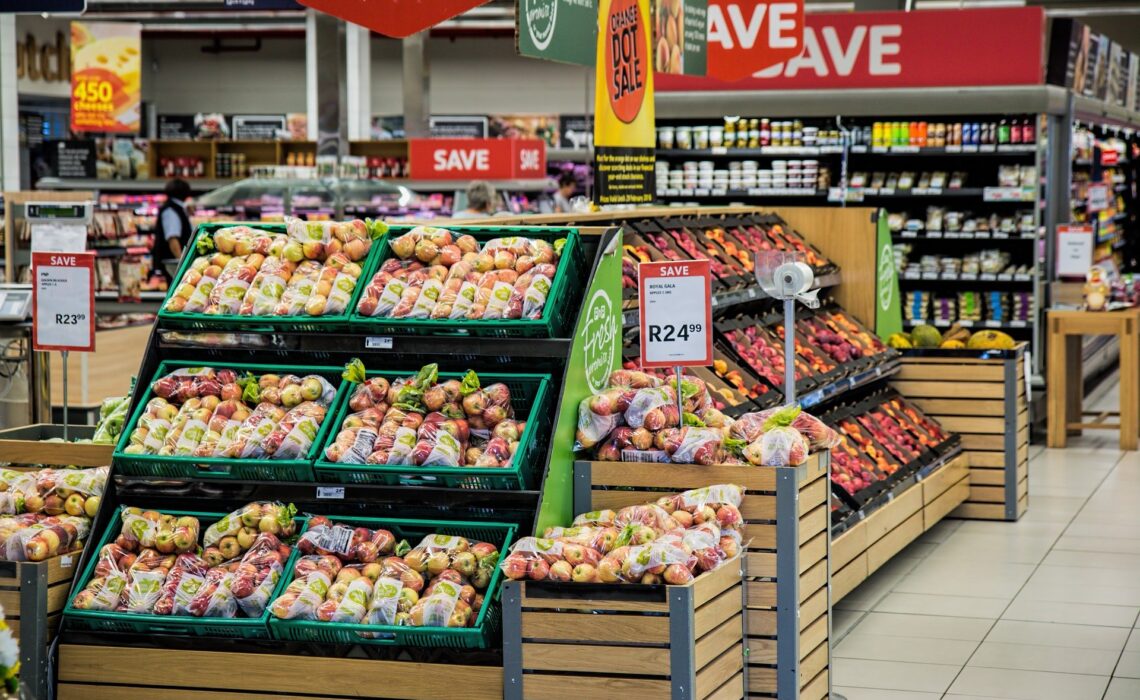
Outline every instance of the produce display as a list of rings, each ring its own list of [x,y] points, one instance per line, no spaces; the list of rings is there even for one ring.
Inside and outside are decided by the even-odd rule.
[[[528,537],[517,541],[499,565],[509,579],[585,583],[627,583],[684,585],[703,572],[710,571],[740,553],[744,523],[740,510],[745,488],[730,484],[720,484],[663,497],[654,503],[627,507],[620,510],[601,510],[578,515],[569,527],[548,527],[542,538]]]
[[[392,380],[379,376],[367,378],[362,363],[353,361],[345,375],[358,384],[349,399],[348,406],[352,413],[345,417],[333,442],[324,451],[325,458],[334,463],[433,466],[509,467],[526,427],[525,421],[516,420],[510,389],[501,382],[482,387],[477,373],[469,371],[459,379],[440,379],[437,364],[426,365],[416,375]]]
[[[349,222],[307,221],[286,216],[285,234],[247,225],[227,226],[199,236],[196,241],[197,256],[192,260],[163,306],[164,312],[234,316],[320,316],[345,314],[362,272],[361,265],[374,241],[388,229],[384,222],[355,220]]]
[[[806,462],[810,450],[831,448],[836,438],[834,431],[796,406],[770,409],[732,419],[711,406],[711,401],[704,383],[696,377],[684,378],[681,383],[681,406],[679,411],[675,384],[663,382],[655,376],[634,370],[617,370],[610,376],[608,389],[585,399],[580,403],[575,449],[592,450],[596,459],[603,461],[669,462],[687,464],[748,464],[774,466],[798,465]]]
[[[35,471],[17,471],[0,468],[0,560],[42,562],[49,558],[81,549],[88,534],[91,520],[97,514],[109,472],[107,467],[89,469],[62,469],[48,468]]]
[[[155,380],[150,387],[153,395],[130,434],[123,452],[128,455],[154,455],[180,457],[286,460],[305,459],[336,395],[336,389],[322,376],[266,373],[256,376],[232,368],[192,367],[177,369]]]
[[[565,238],[551,244],[544,240],[513,236],[493,239],[480,244],[475,237],[436,227],[420,226],[389,240],[392,257],[384,260],[366,288],[357,306],[357,312],[368,317],[429,319],[541,319],[557,271]]]
[[[261,618],[293,550],[281,540],[296,531],[291,507],[273,503],[252,503],[203,529],[198,517],[124,507],[120,513],[120,535],[100,549],[90,578],[70,602],[74,610],[128,613],[142,615],[230,618]]]
[[[981,330],[972,332],[956,324],[947,329],[944,333],[935,327],[925,324],[921,324],[912,329],[911,333],[894,333],[888,339],[888,344],[892,347],[900,349],[920,348],[932,349],[1009,350],[1016,346],[1013,338],[1003,332],[994,330]]]
[[[398,542],[390,530],[348,526],[320,516],[311,519],[297,546],[301,555],[294,565],[291,582],[270,607],[271,614],[278,619],[385,626],[438,627],[474,627],[484,603],[499,558],[499,549],[493,544],[457,536],[435,533],[424,536],[414,548],[405,539]]]
[[[730,346],[746,365],[760,377],[773,386],[782,387],[784,383],[785,364],[783,340],[775,335],[766,328],[753,322],[739,325],[725,333],[725,337]],[[797,355],[795,359],[794,375],[798,385],[802,380],[809,379],[814,372],[806,361]]]
[[[59,555],[80,550],[89,532],[90,518],[67,515],[50,516],[43,513],[26,513],[13,516],[0,516],[0,556],[3,560],[40,562]]]
[[[124,424],[128,416],[130,401],[130,396],[110,397],[102,401],[100,405],[98,422],[92,440],[92,444],[101,444],[112,445],[116,443],[124,428]]]

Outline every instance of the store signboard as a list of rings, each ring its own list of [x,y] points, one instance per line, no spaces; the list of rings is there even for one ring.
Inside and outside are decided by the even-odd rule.
[[[65,351],[92,352],[95,348],[94,277],[95,254],[91,252],[74,253],[32,252],[33,301],[33,348],[38,351],[58,350]]]
[[[96,144],[94,140],[65,140],[63,141],[49,142],[47,153],[54,166],[53,171],[56,176],[63,179],[90,179],[96,177]]]
[[[38,15],[51,14],[81,14],[86,11],[86,0],[0,0],[0,14],[34,14]]]
[[[654,73],[650,68],[650,0],[601,0],[596,62],[594,145],[595,200],[599,205],[620,204],[643,204],[652,202],[655,195],[654,167],[655,161]]]
[[[593,115],[559,115],[560,148],[580,150],[589,148],[593,143]]]
[[[901,295],[894,255],[893,240],[884,211],[880,210],[877,219],[876,244],[877,255],[875,332],[882,338],[886,338],[893,334],[902,331],[902,312]]]
[[[231,118],[233,140],[272,141],[277,139],[286,131],[286,116],[282,115],[236,115]]]
[[[638,267],[639,285],[640,355],[641,367],[648,368],[691,366],[709,366],[713,363],[712,346],[712,320],[710,264],[708,260],[640,263]]]
[[[78,22],[71,22],[71,98],[70,127],[73,132],[134,133],[139,132],[141,95],[141,24]]]
[[[804,13],[803,0],[772,2],[765,0],[709,0],[708,41],[708,75],[724,81],[735,81],[747,78],[757,72],[799,56],[804,49]]]
[[[405,38],[488,2],[485,0],[351,0],[299,0],[300,4],[307,7],[364,27],[383,35],[396,38]]]
[[[516,32],[516,51],[523,56],[586,66],[594,66],[596,37],[598,28],[598,0],[515,0]]]
[[[1099,212],[1109,207],[1109,188],[1107,184],[1100,183],[1090,184],[1087,189],[1087,211],[1091,213]]]
[[[435,138],[476,138],[485,139],[488,135],[488,116],[449,116],[435,117],[429,117],[429,125],[431,136]]]
[[[656,0],[653,4],[653,35],[654,67],[657,72],[679,75],[704,76],[707,71],[707,52],[709,28],[709,0]]]
[[[1040,84],[1043,78],[1045,16],[1041,7],[1002,8],[897,12],[809,13],[804,18],[803,51],[799,55],[734,83],[684,76],[659,76],[658,87],[661,91],[934,87]],[[713,37],[714,25],[710,14],[710,73],[714,72]]]
[[[539,533],[549,527],[570,522],[574,516],[572,508],[574,447],[579,405],[586,398],[607,388],[610,374],[621,366],[622,326],[621,318],[622,232],[618,226],[602,236],[602,251],[599,262],[586,291],[573,338],[551,447],[550,463],[542,494],[542,502],[536,526]]]
[[[1093,262],[1093,252],[1095,245],[1094,227],[1090,224],[1066,224],[1057,226],[1056,231],[1057,252],[1056,259],[1056,276],[1061,277],[1078,277],[1083,279],[1088,272]]]
[[[436,180],[507,179],[520,179],[541,178],[546,176],[546,158],[545,143],[540,140],[526,139],[480,139],[458,138],[454,139],[413,139],[409,141],[409,165],[411,178]]]
[[[158,114],[157,121],[158,138],[162,140],[192,140],[196,132],[194,114],[175,115],[171,114]]]

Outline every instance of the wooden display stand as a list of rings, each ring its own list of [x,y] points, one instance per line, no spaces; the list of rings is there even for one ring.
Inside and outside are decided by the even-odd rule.
[[[966,455],[958,454],[920,473],[921,480],[907,480],[896,487],[895,496],[864,519],[854,524],[834,539],[831,549],[833,603],[841,599],[920,535],[948,515],[966,499],[970,491],[970,472]]]
[[[29,426],[0,430],[0,462],[18,465],[55,465],[85,467],[110,466],[114,445],[99,445],[87,443],[61,442],[44,442],[49,439],[62,439],[64,426],[55,424],[35,424]],[[68,425],[68,436],[70,440],[92,438],[95,426],[77,425]]]
[[[68,360],[69,380],[68,392],[69,408],[79,411],[95,411],[106,397],[129,395],[133,379],[138,371],[152,330],[150,324],[100,331],[96,332],[95,351],[91,353],[70,353]],[[63,400],[62,369],[62,354],[53,352],[49,359],[52,407],[61,407]]]
[[[505,695],[507,699],[577,700],[584,693],[599,697],[614,697],[631,692],[649,697],[701,700],[738,700],[744,697],[743,664],[742,559],[738,557],[682,586],[647,586],[508,581],[503,594]]]
[[[1020,343],[1011,351],[973,351],[973,357],[967,356],[968,351],[941,351],[919,356],[905,355],[892,385],[948,430],[960,434],[970,469],[970,495],[967,501],[952,513],[952,517],[1015,521],[1025,513],[1028,507],[1029,441],[1029,419],[1025,373],[1025,343]]]
[[[0,602],[3,606],[5,619],[19,645],[21,666],[20,681],[22,688],[31,690],[26,697],[37,698],[48,698],[51,685],[49,665],[49,646],[55,637],[79,559],[79,553],[57,557],[41,562],[24,562],[0,561]]]
[[[1047,315],[1048,346],[1047,413],[1047,443],[1050,448],[1065,448],[1069,433],[1080,434],[1082,429],[1119,429],[1120,450],[1137,450],[1140,429],[1140,333],[1140,308],[1109,312],[1069,311],[1048,310]],[[1084,335],[1116,335],[1119,339],[1120,350],[1119,363],[1120,411],[1087,412],[1083,410],[1083,387],[1081,367],[1081,340]],[[1106,422],[1109,416],[1119,416],[1119,423]],[[1097,416],[1093,422],[1083,422],[1084,416]]]
[[[747,488],[741,510],[745,520],[745,627],[748,653],[744,685],[749,696],[818,700],[828,695],[829,637],[827,587],[828,579],[829,453],[819,453],[799,467],[708,466],[611,462],[576,462],[574,480],[575,512],[652,502],[665,493],[730,482]],[[622,486],[633,490],[611,490]]]
[[[350,658],[251,653],[64,644],[60,646],[57,700],[265,700],[279,698],[323,700],[334,697],[413,700],[433,700],[456,697],[478,700],[500,700],[503,696],[502,667]]]

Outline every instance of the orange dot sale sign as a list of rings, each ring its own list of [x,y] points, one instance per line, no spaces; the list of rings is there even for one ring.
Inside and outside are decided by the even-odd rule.
[[[71,106],[70,127],[73,132],[134,133],[139,132],[141,95],[141,26],[137,24],[80,22],[71,22]]]

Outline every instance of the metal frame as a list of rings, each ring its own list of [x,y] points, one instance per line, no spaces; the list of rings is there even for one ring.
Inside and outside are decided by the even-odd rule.
[[[670,626],[669,630],[671,695],[671,700],[695,700],[695,683],[696,679],[694,635],[695,609],[692,586],[667,586],[667,597],[670,613]]]
[[[1017,494],[1018,484],[1017,470],[1018,466],[1018,448],[1017,425],[1018,411],[1017,402],[1018,394],[1017,369],[1023,357],[1019,354],[1013,358],[1003,360],[1004,372],[1004,395],[1005,429],[1004,437],[1005,457],[1004,511],[1006,521],[1017,521],[1018,498]]]
[[[41,618],[40,613],[46,611],[48,596],[48,563],[10,562],[0,562],[0,571],[4,576],[19,580],[20,631],[16,637],[19,644],[21,670],[20,675],[21,692],[32,698],[48,698],[53,687],[48,648],[49,640],[46,617]]]
[[[521,615],[521,583],[509,580],[504,582],[501,598],[501,610],[503,634],[504,700],[523,700]],[[518,635],[509,634],[508,630],[520,630]]]
[[[777,697],[781,700],[798,700],[800,691],[799,606],[800,596],[799,548],[799,515],[798,511],[800,478],[805,470],[800,467],[776,467],[776,501],[777,523],[776,547],[777,553],[776,571],[777,593]]]

